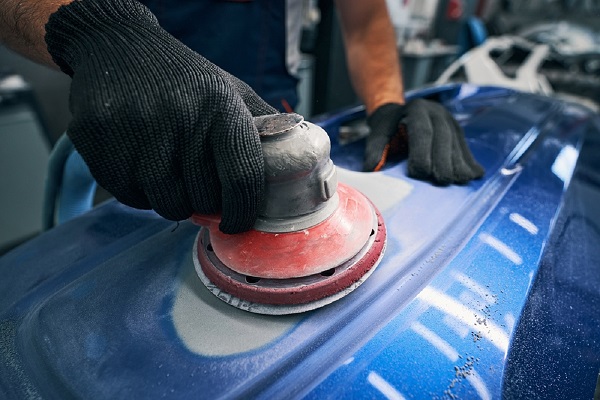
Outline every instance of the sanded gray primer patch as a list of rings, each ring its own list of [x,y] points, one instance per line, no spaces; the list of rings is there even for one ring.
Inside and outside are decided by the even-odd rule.
[[[172,316],[175,329],[178,335],[188,349],[196,354],[208,356],[226,356],[245,352],[260,348],[275,341],[293,328],[300,320],[301,316],[269,316],[250,313],[231,306],[222,301],[208,291],[197,275],[193,265],[191,250],[189,260],[182,268],[179,277],[180,283],[172,311]]]
[[[300,315],[273,316],[250,313],[231,306],[216,297],[203,285],[194,268],[191,251],[189,261],[182,267],[179,277],[179,283],[172,311],[173,322],[177,334],[188,349],[197,354],[207,356],[224,356],[237,354],[257,349],[272,343],[290,331],[302,319]],[[367,196],[381,212],[391,208],[408,196],[414,187],[409,182],[379,173],[361,173],[338,168],[338,176],[339,180],[357,189]]]
[[[371,200],[375,205],[379,211],[383,213],[397,204],[409,195],[413,188],[412,184],[405,180],[389,176],[381,172],[369,173],[364,173],[347,170],[339,167],[337,170],[338,177],[338,181],[349,185],[357,189]]]

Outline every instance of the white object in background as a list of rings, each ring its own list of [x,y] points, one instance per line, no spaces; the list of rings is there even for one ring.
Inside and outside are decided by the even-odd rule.
[[[404,43],[409,19],[410,17],[410,12],[408,8],[408,3],[410,3],[410,0],[386,0],[388,10],[393,27],[394,26],[396,37],[396,42],[399,47]]]
[[[387,5],[391,20],[396,33],[396,40],[398,47],[402,47],[406,42],[416,38],[428,38],[432,35],[430,31],[437,11],[439,0],[386,0]]]
[[[463,68],[468,82],[478,85],[491,85],[505,87],[527,92],[539,93],[547,95],[551,94],[553,90],[545,77],[539,73],[540,67],[549,53],[549,46],[544,44],[533,44],[519,37],[507,36],[489,38],[481,45],[469,51],[449,66],[440,76],[435,83],[444,84],[452,81],[453,75]],[[506,75],[490,55],[492,51],[508,51],[516,46],[530,51],[529,55],[517,69],[514,78]]]

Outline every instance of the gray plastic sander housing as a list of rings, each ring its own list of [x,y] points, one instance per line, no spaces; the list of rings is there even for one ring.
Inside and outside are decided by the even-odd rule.
[[[261,231],[272,232],[289,232],[301,230],[317,225],[331,215],[338,205],[336,169],[330,157],[330,141],[326,132],[318,126],[306,121],[297,113],[260,116],[255,119],[262,146],[265,166],[265,188],[264,199],[254,228]]]

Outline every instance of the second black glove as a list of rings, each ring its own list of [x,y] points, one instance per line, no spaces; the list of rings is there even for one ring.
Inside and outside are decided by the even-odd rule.
[[[408,175],[414,178],[444,185],[455,183],[461,184],[483,176],[484,170],[473,157],[467,145],[462,128],[449,112],[441,105],[435,102],[423,99],[415,99],[404,105],[390,103],[379,107],[368,117],[367,121],[371,131],[368,137],[365,152],[364,171],[379,170],[392,155],[408,158]]]

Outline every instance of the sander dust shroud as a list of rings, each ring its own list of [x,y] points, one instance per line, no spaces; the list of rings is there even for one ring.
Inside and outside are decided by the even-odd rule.
[[[381,214],[363,194],[349,186],[337,182],[336,169],[330,157],[330,142],[327,133],[321,128],[304,120],[302,116],[293,113],[256,117],[255,121],[260,137],[265,163],[265,194],[257,222],[251,231],[233,235],[224,234],[218,229],[219,217],[194,214],[191,219],[194,223],[202,226],[194,246],[193,255],[196,272],[206,287],[220,299],[238,308],[255,313],[277,315],[298,313],[319,308],[343,297],[358,287],[374,270],[382,258],[386,243],[386,231]]]

